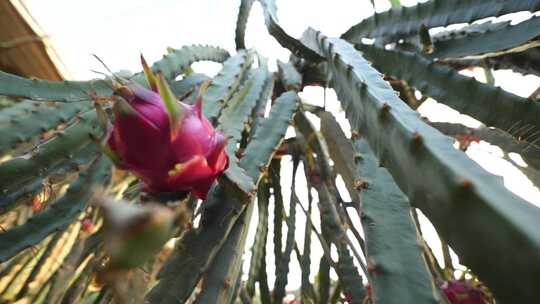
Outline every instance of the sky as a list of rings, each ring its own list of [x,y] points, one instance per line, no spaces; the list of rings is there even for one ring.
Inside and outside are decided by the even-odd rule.
[[[91,1],[73,0],[23,0],[52,43],[73,79],[81,80],[101,77],[91,70],[106,71],[91,55],[96,54],[114,71],[127,70],[135,72],[140,70],[139,53],[143,54],[150,63],[165,55],[167,47],[178,47],[191,44],[206,44],[220,46],[234,53],[234,33],[239,1],[209,0],[95,0]],[[290,35],[297,37],[309,26],[321,31],[328,36],[338,36],[354,24],[373,13],[369,0],[277,0],[279,22]],[[519,170],[500,158],[501,150],[484,142],[472,144],[467,154],[490,172],[504,177],[505,185],[515,193],[534,204],[540,205],[540,193],[524,176]],[[270,68],[275,69],[275,60],[288,61],[289,52],[278,44],[267,32],[259,4],[255,3],[247,26],[246,44],[270,59]],[[540,78],[533,76],[523,76],[507,71],[497,71],[495,75],[497,85],[515,94],[526,97],[540,86]],[[421,114],[435,121],[459,122],[475,128],[481,123],[429,99],[419,110]],[[333,91],[327,91],[328,107],[338,118],[346,133],[351,132]],[[438,258],[442,257],[435,230],[426,219],[422,219],[422,229]],[[308,88],[300,95],[305,101],[315,104],[322,104],[323,92],[320,88]],[[289,288],[298,288],[300,283],[300,271],[293,253]],[[195,71],[215,74],[220,68],[218,64],[195,64]],[[269,249],[267,260],[270,284],[273,280],[273,254]],[[314,236],[312,244],[313,261],[317,261],[322,254]],[[377,11],[387,10],[390,6],[387,0],[377,0]],[[480,81],[485,81],[481,70],[466,72]],[[284,178],[284,197],[288,198],[290,179]],[[296,233],[302,251],[303,226]],[[303,205],[307,206],[305,191],[298,193]],[[297,209],[299,224],[305,221],[301,210]],[[348,196],[341,181],[339,186],[344,198]],[[402,0],[403,5],[412,5],[418,1]],[[319,263],[312,263],[312,274],[316,273]],[[248,236],[248,250],[254,234],[252,230]],[[303,176],[299,175],[298,185],[306,184]],[[283,165],[284,174],[290,169],[290,165]],[[358,224],[360,219],[354,214],[350,214]],[[314,213],[313,220],[317,224],[318,213]],[[248,262],[243,268],[247,272]],[[246,261],[250,256],[247,249]],[[252,226],[257,222],[254,216]]]

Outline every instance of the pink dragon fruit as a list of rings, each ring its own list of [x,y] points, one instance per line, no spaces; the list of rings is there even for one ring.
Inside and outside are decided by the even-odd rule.
[[[161,75],[153,73],[141,56],[145,73],[151,89],[147,89],[133,82],[115,88],[115,94],[121,97],[115,103],[113,109],[115,120],[106,139],[108,152],[120,168],[131,171],[144,183],[144,190],[148,192],[166,192],[189,191],[198,198],[204,199],[216,177],[226,169],[228,164],[228,157],[224,149],[227,140],[223,133],[216,131],[210,123],[203,115],[201,109],[202,101],[200,95],[193,106],[177,100]]]
[[[443,282],[440,286],[441,289],[451,304],[487,304],[488,302],[484,293],[479,289],[475,288],[465,281],[451,280]]]

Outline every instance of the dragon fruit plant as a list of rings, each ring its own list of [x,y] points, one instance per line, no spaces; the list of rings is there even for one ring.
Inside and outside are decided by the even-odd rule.
[[[268,60],[246,45],[244,39],[248,17],[255,0],[241,0],[236,27],[236,51],[198,44],[171,50],[161,59],[130,77],[58,82],[25,78],[0,71],[0,303],[284,303],[290,292],[290,268],[301,268],[300,289],[291,293],[298,303],[536,303],[540,269],[540,209],[507,190],[499,178],[485,171],[464,153],[468,147],[482,141],[499,146],[505,154],[519,153],[527,165],[518,167],[536,186],[540,185],[540,104],[535,93],[526,99],[460,73],[461,69],[483,69],[488,77],[497,68],[540,77],[539,18],[534,14],[519,23],[494,19],[518,12],[539,12],[540,0],[430,0],[412,7],[399,7],[399,1],[392,1],[393,8],[360,21],[337,38],[308,27],[301,38],[293,38],[280,25],[274,0],[260,0],[269,34],[291,53],[289,62],[278,62],[276,71],[269,71]],[[429,121],[415,111],[429,97],[485,124],[479,128]],[[304,87],[315,85],[334,90],[348,121],[352,136],[345,136],[344,128],[328,110],[298,97]],[[417,218],[419,210],[431,221],[441,238],[444,265],[438,261],[424,238]],[[197,72],[192,63],[209,60],[221,64],[221,70],[214,78]],[[351,200],[345,200],[336,185],[341,178]],[[452,250],[467,269],[454,269]],[[284,180],[292,181],[291,192],[282,191]],[[254,232],[254,240],[248,243],[248,231]],[[314,247],[324,254],[315,258]],[[467,282],[456,274],[467,273]]]

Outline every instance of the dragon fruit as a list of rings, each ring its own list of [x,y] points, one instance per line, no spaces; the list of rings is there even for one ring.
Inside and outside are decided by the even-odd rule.
[[[176,99],[164,79],[159,73],[154,74],[141,56],[144,71],[151,89],[147,89],[132,81],[116,87],[115,94],[121,97],[115,103],[113,109],[115,120],[108,133],[106,140],[108,153],[119,167],[130,171],[142,181],[146,192],[168,192],[191,191],[194,196],[204,199],[214,181],[228,166],[228,157],[224,149],[227,140],[223,133],[216,131],[211,124],[204,116],[201,109],[203,99],[199,96],[194,105],[186,104]]]
[[[475,288],[466,282],[465,281],[451,280],[443,282],[440,286],[441,289],[447,298],[449,303],[454,304],[487,304],[488,302],[483,292],[479,289]]]

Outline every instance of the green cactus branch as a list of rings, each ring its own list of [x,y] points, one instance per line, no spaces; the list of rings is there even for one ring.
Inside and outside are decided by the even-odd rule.
[[[317,298],[315,292],[314,288],[310,281],[311,253],[311,244],[312,228],[309,221],[306,220],[304,231],[304,237],[303,250],[302,255],[297,257],[300,263],[301,273],[301,292],[302,300],[306,303],[316,303]],[[312,198],[309,185],[307,189],[308,193],[308,204],[307,213],[306,217],[311,217],[312,211]]]
[[[93,278],[93,267],[90,265],[86,265],[74,279],[72,283],[67,289],[65,293],[62,298],[62,303],[75,303],[79,302],[85,298],[83,297],[91,294],[88,291],[88,290]],[[130,294],[132,295],[141,290],[133,290],[137,291]],[[45,298],[43,303],[47,303]],[[110,303],[112,299],[109,299],[109,303]]]
[[[184,72],[193,63],[199,61],[213,61],[221,63],[227,60],[230,56],[228,52],[224,49],[219,47],[199,45],[192,45],[188,46],[184,46],[179,49],[169,49],[169,53],[159,60],[154,63],[151,68],[155,72],[160,71],[166,80],[172,82],[176,77]],[[146,86],[147,84],[144,74],[141,72],[133,76],[132,79]]]
[[[234,225],[230,233],[207,272],[204,281],[204,289],[198,294],[194,303],[231,303],[235,294],[235,284],[240,277],[241,271],[243,251],[245,246],[250,220],[253,210],[253,202],[249,202],[249,204],[242,213]]]
[[[2,298],[8,301],[13,300],[24,282],[25,278],[29,275],[29,271],[26,269],[32,269],[38,262],[41,257],[45,252],[48,245],[53,237],[52,236],[45,239],[42,245],[33,251],[27,250],[24,255],[28,256],[24,263],[18,267],[14,267],[13,272],[10,273],[9,282],[1,292],[2,294]]]
[[[211,78],[204,74],[196,73],[192,73],[181,80],[175,81],[170,84],[171,90],[177,98],[182,99],[193,96],[198,94],[198,89],[204,81],[210,81]],[[192,104],[195,100],[193,98]]]
[[[259,275],[259,287],[261,304],[271,304],[271,293],[269,289],[267,274],[266,269],[266,261],[263,259],[260,272]],[[264,257],[266,254],[266,250],[265,248],[265,252]]]
[[[318,303],[318,296],[316,293],[315,287],[310,280],[312,253],[311,249],[313,229],[311,219],[313,211],[313,196],[310,191],[313,187],[310,182],[308,165],[306,164],[307,160],[303,157],[302,161],[304,169],[304,173],[306,178],[306,190],[308,203],[307,210],[299,203],[300,208],[305,212],[306,219],[304,229],[304,241],[302,254],[297,256],[301,270],[301,299],[306,303]]]
[[[511,25],[512,21],[499,21],[496,19],[482,22],[469,24],[464,26],[457,29],[445,30],[438,32],[430,36],[430,40],[434,42],[450,40],[463,38],[468,36],[481,35],[491,32],[503,29]]]
[[[327,58],[331,85],[336,91],[346,112],[352,129],[364,136],[379,158],[381,165],[386,167],[402,190],[408,195],[412,203],[427,215],[444,238],[460,256],[465,264],[471,267],[488,285],[500,301],[534,301],[534,286],[540,279],[540,269],[531,266],[540,264],[540,243],[538,219],[540,212],[537,208],[508,191],[498,179],[486,172],[463,153],[454,149],[450,140],[420,120],[417,114],[406,106],[395,94],[391,87],[381,79],[380,73],[373,69],[350,44],[340,39],[328,38],[309,29],[303,39]],[[500,275],[521,277],[519,281],[502,283]],[[475,235],[475,238],[465,238],[464,235]],[[515,248],[511,252],[504,248]]]
[[[246,283],[246,293],[251,300],[255,293],[255,284],[259,279],[259,274],[261,270],[266,272],[266,269],[262,269],[263,261],[266,258],[265,253],[268,231],[268,224],[269,214],[268,207],[270,195],[270,191],[268,181],[263,181],[259,184],[259,188],[257,192],[258,214],[258,221],[253,244],[251,248],[251,254],[250,265],[248,275],[248,279]]]
[[[372,280],[372,289],[374,301],[384,303],[400,303],[404,302],[427,303],[441,303],[436,296],[435,285],[422,254],[421,246],[418,246],[418,236],[415,225],[411,216],[411,208],[408,200],[395,183],[392,177],[384,168],[380,168],[376,159],[365,142],[358,142],[355,146],[362,156],[358,166],[358,170],[369,185],[363,190],[362,203],[362,209],[363,213],[362,222],[366,239],[367,260],[381,270]]]
[[[71,184],[66,194],[56,202],[52,204],[50,208],[36,215],[20,226],[14,227],[4,233],[0,233],[0,262],[4,262],[22,250],[36,244],[53,232],[62,230],[74,220],[82,210],[86,208],[88,201],[94,193],[96,186],[106,184],[110,173],[110,163],[106,158],[100,157],[93,162],[88,170],[79,174],[79,178]]]
[[[233,95],[233,94],[240,85],[243,77],[250,69],[253,59],[253,53],[246,51],[239,51],[236,55],[231,57],[224,62],[222,70],[214,78],[207,90],[202,97],[203,101],[203,113],[211,122],[217,119],[223,106]]]
[[[59,268],[50,279],[50,287],[45,296],[46,303],[56,303],[60,301],[72,283],[79,274],[76,271],[79,266],[89,255],[94,253],[94,250],[85,250],[89,247],[92,248],[92,247],[97,248],[96,243],[97,236],[102,235],[98,233],[91,236],[81,241],[75,243]],[[98,238],[101,244],[102,239]]]
[[[31,249],[26,251],[22,252],[17,255],[13,258],[6,262],[1,266],[3,266],[0,272],[0,276],[3,278],[8,278],[9,281],[16,271],[16,269],[20,267],[26,263],[30,257],[36,254],[36,252],[30,253]],[[7,284],[3,284],[0,288],[0,294],[7,288]],[[48,240],[44,240],[43,243],[44,243]]]
[[[92,98],[91,94],[96,94],[102,96],[108,96],[112,95],[112,90],[107,81],[102,80],[80,81],[52,81],[33,79],[28,79],[0,71],[0,95],[25,98],[33,100],[42,101],[73,102],[82,101],[86,101]]]
[[[67,103],[55,103],[50,105],[36,102],[33,107],[16,116],[11,117],[5,124],[1,122],[0,137],[0,153],[16,148],[17,143],[18,144],[27,142],[33,138],[37,138],[43,133],[56,127],[62,123],[66,123],[74,116],[91,109],[94,103],[89,102]]]
[[[278,60],[278,69],[279,77],[282,83],[285,90],[289,90],[298,91],[302,88],[302,76],[291,63],[284,63]]]
[[[91,142],[92,136],[96,137],[99,130],[95,111],[89,111],[74,120],[76,121],[70,125],[65,129],[57,132],[57,134],[47,141],[37,146],[26,154],[21,156],[16,157],[4,163],[0,164],[0,187],[5,195],[0,196],[0,214],[4,213],[21,202],[20,198],[30,196],[34,194],[42,188],[44,179],[51,173],[56,172],[63,174],[73,171],[80,170],[79,166],[83,165],[89,162],[95,154],[96,148]]]
[[[68,180],[71,173],[77,172],[88,165],[93,159],[98,151],[97,147],[93,143],[89,143],[79,150],[73,153],[71,158],[56,162],[49,167],[43,168],[38,167],[34,168],[23,165],[20,167],[33,169],[26,173],[27,175],[24,179],[20,179],[15,182],[10,184],[3,189],[7,190],[4,195],[0,196],[0,214],[4,214],[8,211],[26,202],[29,202],[32,198],[46,187],[57,184],[61,184]],[[3,172],[4,167],[0,165],[0,172]],[[9,162],[7,162],[5,167],[9,168]],[[38,172],[32,171],[37,168]]]
[[[77,118],[75,118],[75,122],[63,130],[57,132],[54,137],[45,142],[26,154],[12,159],[0,165],[0,189],[20,183],[37,175],[41,175],[40,172],[45,172],[56,164],[72,157],[73,153],[84,147],[91,141],[92,137],[97,138],[98,126],[96,111],[89,111]]]
[[[267,79],[260,97],[257,101],[256,105],[252,114],[252,120],[251,127],[250,136],[256,133],[259,126],[265,115],[267,105],[272,95],[274,87],[275,78],[274,73],[268,72]]]
[[[540,187],[540,170],[537,169],[531,166],[528,166],[524,167],[513,159],[508,156],[510,155],[504,155],[503,158],[504,159],[509,162],[513,165],[525,175],[537,188]]]
[[[359,191],[357,189],[357,182],[360,176],[358,174],[355,169],[354,156],[355,154],[352,146],[349,141],[342,132],[339,126],[333,117],[329,112],[322,111],[318,114],[321,119],[321,132],[328,145],[329,155],[334,163],[334,170],[341,175],[352,201],[359,204],[361,200]]]
[[[284,251],[282,252],[279,260],[276,259],[276,277],[273,292],[273,303],[282,303],[286,293],[285,288],[288,282],[289,266],[290,261],[295,242],[296,218],[296,204],[299,203],[295,193],[294,186],[295,175],[298,162],[293,163],[294,168],[293,170],[291,195],[289,203],[289,213],[286,218],[287,232]]]
[[[428,55],[431,58],[437,58],[441,59],[452,58],[482,58],[498,56],[510,53],[521,52],[540,45],[540,17],[533,17],[516,25],[511,25],[510,22],[498,23],[486,22],[480,25],[472,25],[460,31],[461,34],[449,39],[433,39],[434,52]],[[479,29],[482,25],[484,28]]]
[[[325,138],[332,140],[334,144],[329,144],[329,150],[338,143],[342,158],[353,162],[351,169],[355,167],[354,162],[356,154],[357,162],[355,176],[363,176],[357,181],[359,185],[366,184],[361,189],[361,199],[362,205],[361,220],[364,229],[368,266],[377,267],[381,271],[374,276],[371,282],[374,302],[387,303],[440,303],[435,297],[435,286],[422,255],[422,251],[417,242],[418,237],[415,225],[411,216],[411,208],[408,200],[395,183],[388,171],[378,166],[378,162],[364,141],[358,141],[354,147],[346,138],[335,118],[328,112],[320,112],[321,131]]]
[[[40,249],[40,253],[37,259],[33,265],[28,265],[27,271],[22,271],[16,276],[12,279],[12,282],[7,290],[4,291],[2,296],[4,300],[8,300],[15,301],[19,299],[21,294],[28,292],[28,285],[35,277],[37,273],[43,266],[43,265],[50,257],[51,252],[55,246],[59,243],[64,233],[59,232],[54,234],[49,238],[42,243],[44,243]]]
[[[507,92],[459,74],[450,67],[439,65],[415,53],[385,50],[372,46],[357,44],[356,48],[362,52],[365,57],[373,63],[374,67],[386,74],[403,80],[423,93],[442,103],[447,105],[464,114],[470,115],[489,126],[493,126],[507,131],[517,124],[534,126],[534,130],[540,130],[540,104]]]
[[[186,301],[202,275],[209,267],[223,245],[227,240],[234,225],[242,212],[234,210],[235,206],[242,205],[233,194],[225,191],[220,185],[211,190],[205,204],[218,207],[207,209],[203,215],[201,227],[190,231],[186,234],[173,253],[166,262],[158,275],[158,282],[145,298],[150,303],[174,303]],[[297,106],[297,96],[293,93],[285,93],[277,99],[268,118],[263,121],[259,129],[246,149],[244,155],[240,161],[240,165],[257,184],[261,173],[261,168],[265,168],[283,137]],[[249,218],[245,218],[245,223],[249,223]],[[235,278],[231,278],[231,282],[236,282]]]
[[[359,274],[357,269],[353,262],[353,258],[346,244],[342,243],[339,243],[336,245],[338,254],[338,259],[336,272],[338,273],[343,290],[351,297],[351,301],[348,303],[355,304],[362,304],[364,299],[366,296],[366,292],[363,286],[362,282],[362,278]]]
[[[458,141],[462,140],[466,136],[471,136],[498,146],[502,149],[504,153],[503,158],[512,164],[525,175],[536,187],[540,187],[540,149],[538,144],[534,142],[519,141],[504,131],[497,129],[483,127],[477,128],[469,128],[461,124],[434,122],[430,122],[430,125],[434,127],[446,135],[455,137]],[[508,156],[511,152],[520,154],[527,166],[522,166]],[[540,131],[537,130],[536,139],[540,138]],[[520,133],[520,128],[514,133]]]
[[[495,129],[486,127],[470,128],[464,125],[455,123],[433,122],[428,123],[444,134],[451,136],[468,135],[473,136],[490,143],[490,144],[498,146],[504,151],[508,153],[512,152],[515,153],[520,154],[527,164],[528,165],[540,170],[540,144],[536,144],[532,142],[519,141],[514,138],[524,135],[516,128],[517,133],[514,137],[507,133],[499,129]],[[540,138],[540,129],[535,136],[536,138]]]
[[[320,260],[319,264],[319,268],[317,276],[318,276],[318,289],[319,303],[321,304],[325,303],[329,303],[330,295],[330,262],[323,256]]]
[[[359,256],[348,237],[338,214],[337,207],[337,202],[334,196],[337,192],[337,188],[327,186],[328,182],[316,187],[320,197],[319,208],[321,216],[322,227],[326,227],[327,240],[333,242],[338,249],[338,263],[333,267],[339,278],[344,290],[351,295],[353,304],[360,304],[364,298],[366,293],[363,284],[358,284],[362,281],[362,277],[353,262],[349,249],[353,250],[356,259],[362,268],[365,275],[368,276],[368,270]],[[370,276],[367,281],[371,281]]]
[[[203,224],[197,229],[187,231],[172,253],[164,263],[157,276],[157,284],[150,290],[145,299],[146,303],[183,303],[189,297],[203,273],[207,270],[213,260],[226,240],[239,215],[234,210],[233,206],[237,205],[236,199],[233,195],[228,195],[222,187],[218,186],[211,189],[206,200],[207,205],[215,202],[221,204],[219,208],[215,208],[205,211],[206,218],[212,218],[217,225],[211,225]]]
[[[0,71],[0,95],[26,98],[34,100],[45,101],[72,102],[90,100],[93,94],[100,96],[112,96],[112,89],[110,83],[104,80],[80,81],[82,82],[68,81],[59,82],[33,79],[28,79],[13,75]],[[191,64],[196,61],[203,60],[211,60],[219,62],[225,61],[229,56],[228,52],[223,49],[215,47],[193,45],[195,46],[187,46],[173,52],[154,64],[151,68],[155,71],[160,70],[166,77],[166,79],[172,80]],[[133,79],[140,82],[144,82],[144,77],[141,73],[137,73]]]
[[[456,23],[470,23],[474,21],[493,16],[496,17],[511,13],[522,11],[527,11],[534,12],[540,9],[540,1],[536,0],[509,0],[505,1],[493,0],[458,0],[454,1],[440,0],[432,0],[410,7],[403,7],[376,14],[355,25],[345,32],[340,38],[356,43],[360,43],[362,38],[378,38],[383,37],[388,41],[418,34],[419,27],[423,24],[428,28],[441,26],[445,26]]]
[[[540,76],[540,48],[536,47],[522,52],[506,54],[499,56],[486,58],[481,60],[475,59],[447,60],[446,63],[457,68],[482,67],[490,68],[495,70],[508,69],[520,74],[527,75],[531,74],[536,76]]]
[[[226,303],[231,301],[234,294],[234,289],[232,285],[240,275],[241,260],[246,239],[248,229],[253,210],[253,204],[251,201],[235,224],[226,240],[209,269],[204,282],[206,287],[198,296],[196,302],[199,303]],[[253,109],[263,90],[268,72],[265,66],[252,71],[251,77],[246,83],[231,100],[224,110],[220,118],[220,126],[232,139],[228,145],[229,156],[232,162],[238,161],[234,155],[236,147],[242,136],[242,131]],[[248,188],[244,192],[249,193],[253,191],[253,181],[246,175],[245,171],[236,165],[235,167],[242,171],[238,172],[232,177],[234,181],[239,182],[237,177],[239,173],[249,182]],[[258,176],[250,176],[256,180]],[[227,172],[230,172],[231,166]]]
[[[36,101],[28,100],[22,100],[6,107],[0,109],[0,125],[3,126],[11,124],[13,120],[22,118],[32,114],[33,110],[40,107],[41,103]],[[13,98],[9,100],[14,100]]]
[[[208,272],[206,281],[209,285],[198,298],[199,303],[225,303],[230,301],[232,297],[232,288],[222,283],[228,280],[231,282],[236,282],[236,278],[240,275],[240,268],[245,240],[253,209],[253,202],[251,201],[246,209],[234,226],[227,240],[221,249],[215,261],[219,261],[219,263],[213,263]],[[269,116],[263,123],[261,127],[247,147],[245,156],[241,160],[241,166],[245,168],[254,181],[258,180],[262,170],[268,165],[264,163],[264,156],[273,155],[282,140],[288,125],[296,109],[296,94],[289,94],[287,95],[282,95],[276,102]],[[266,69],[263,69],[260,74],[265,76]],[[292,249],[287,253],[290,256]],[[287,240],[292,239],[289,235]]]
[[[248,21],[249,15],[253,4],[256,0],[241,0],[241,3],[239,9],[236,26],[235,31],[235,42],[237,50],[244,49],[246,48],[244,39],[245,39],[246,26]]]
[[[271,164],[269,168],[269,175],[271,186],[273,190],[274,203],[273,224],[273,248],[275,263],[275,275],[277,278],[277,264],[282,258],[283,228],[283,224],[285,216],[284,202],[282,190],[281,185],[281,163],[275,159]]]
[[[64,231],[62,231],[53,235],[51,240],[47,245],[46,250],[38,262],[33,268],[29,276],[25,280],[15,298],[18,300],[23,298],[29,294],[36,294],[41,287],[42,284],[47,281],[58,268],[61,261],[63,262],[64,257],[67,252],[66,248],[70,248],[76,240],[78,234],[80,229],[79,225],[76,223],[71,225]]]
[[[316,130],[312,123],[308,120],[304,113],[299,113],[295,119],[295,125],[304,138],[308,138],[307,143],[311,149],[317,156],[318,167],[311,162],[307,162],[308,166],[312,172],[319,170],[322,182],[312,183],[319,194],[319,210],[321,217],[321,224],[323,228],[323,234],[326,240],[334,243],[338,249],[338,253],[339,259],[334,268],[344,288],[352,297],[352,303],[362,303],[365,295],[365,291],[362,284],[357,283],[362,282],[362,278],[355,265],[349,251],[348,247],[355,250],[347,235],[341,218],[338,213],[337,197],[339,193],[335,185],[334,176],[329,164],[328,149],[323,137]],[[357,261],[362,267],[364,273],[368,275],[367,269],[358,253],[354,250]]]
[[[268,31],[278,42],[281,46],[288,49],[296,56],[304,58],[309,60],[313,62],[318,62],[322,60],[322,57],[308,48],[307,48],[298,40],[294,38],[287,34],[283,28],[278,24],[277,12],[277,8],[274,0],[259,0],[262,6],[264,11],[265,21]]]
[[[261,170],[265,169],[269,166],[271,158],[266,155],[273,155],[278,148],[286,131],[286,127],[290,124],[298,106],[299,98],[295,92],[286,92],[276,99],[268,117],[262,121],[258,131],[253,137],[246,149],[244,155],[240,160],[240,166],[245,169],[248,174],[255,181],[257,180]]]
[[[226,149],[230,158],[229,167],[225,174],[232,181],[245,193],[249,193],[253,191],[254,186],[253,182],[239,166],[239,161],[236,155],[237,147],[242,138],[242,132],[248,124],[253,110],[263,91],[268,73],[266,67],[261,67],[252,71],[251,75],[246,81],[243,87],[234,95],[226,106],[222,111],[222,114],[219,119],[219,129],[223,130],[225,134],[230,137]]]

